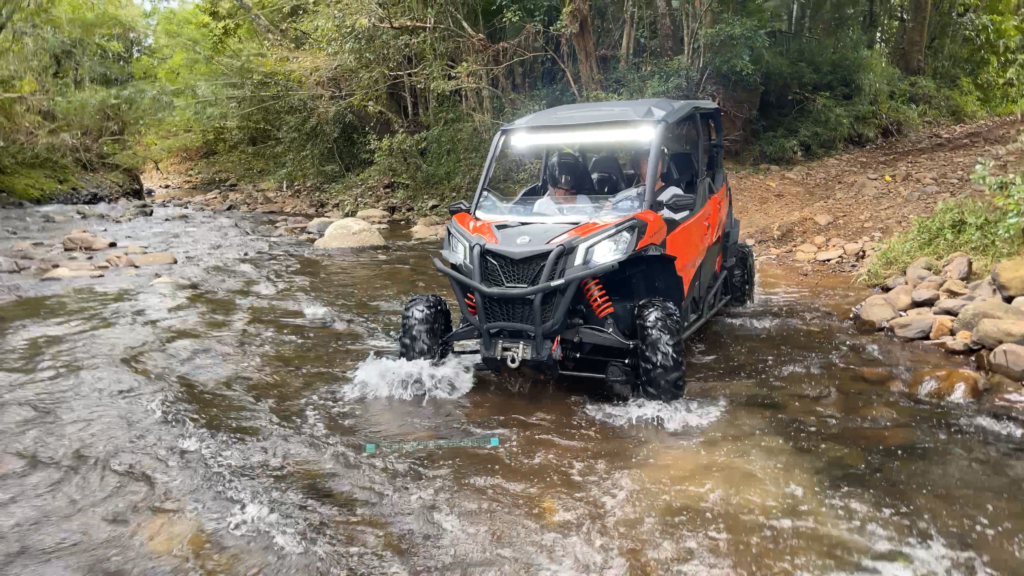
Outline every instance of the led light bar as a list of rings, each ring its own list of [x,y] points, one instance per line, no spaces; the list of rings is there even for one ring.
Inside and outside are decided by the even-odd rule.
[[[653,140],[655,135],[655,127],[648,125],[616,129],[588,130],[581,130],[566,132],[529,132],[521,131],[513,133],[511,140],[512,146],[521,148],[538,145],[551,145],[584,143],[588,144],[599,143],[626,142],[649,142]]]

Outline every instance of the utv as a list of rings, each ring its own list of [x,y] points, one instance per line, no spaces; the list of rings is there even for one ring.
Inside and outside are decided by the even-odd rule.
[[[722,111],[711,101],[646,100],[568,105],[537,112],[502,127],[493,140],[472,204],[460,200],[449,207],[451,219],[441,254],[449,265],[434,257],[435,269],[449,277],[461,314],[461,325],[454,331],[447,301],[436,295],[415,295],[402,313],[400,356],[406,359],[440,359],[452,353],[455,341],[479,340],[480,369],[528,367],[548,374],[601,380],[614,397],[643,396],[667,401],[681,397],[684,387],[684,341],[724,306],[741,306],[753,298],[754,260],[750,247],[739,242],[740,222],[733,215],[731,194],[723,164]]]

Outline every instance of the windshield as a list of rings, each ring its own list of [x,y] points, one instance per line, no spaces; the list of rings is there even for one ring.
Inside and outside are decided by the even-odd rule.
[[[478,219],[496,221],[571,223],[608,219],[620,219],[644,210],[645,180],[653,125],[634,125],[613,130],[580,129],[572,133],[533,132],[529,139],[521,137],[521,133],[502,134],[491,171],[487,178],[474,215]],[[619,141],[600,142],[602,135]],[[643,130],[639,137],[630,139],[638,130]]]

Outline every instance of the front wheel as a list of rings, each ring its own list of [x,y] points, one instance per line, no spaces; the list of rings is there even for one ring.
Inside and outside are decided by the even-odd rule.
[[[657,298],[650,298],[638,303],[636,310],[636,321],[639,344],[639,378],[638,387],[641,395],[648,398],[669,401],[682,397],[684,389],[685,365],[682,336],[683,325],[678,308],[668,300]]]
[[[452,332],[451,313],[444,299],[436,295],[414,295],[403,310],[399,343],[400,357],[406,360],[416,360],[420,359],[439,360],[445,358],[451,351],[451,344],[444,339]]]
[[[734,265],[727,271],[730,297],[729,306],[737,307],[752,302],[754,298],[755,276],[755,261],[752,248],[744,243],[737,245]]]

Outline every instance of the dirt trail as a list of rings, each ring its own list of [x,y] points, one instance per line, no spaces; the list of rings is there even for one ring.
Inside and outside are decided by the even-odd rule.
[[[1017,164],[1019,154],[1006,153],[1003,147],[1012,142],[1024,125],[1018,117],[994,119],[970,125],[946,127],[852,151],[830,158],[801,164],[788,169],[770,168],[753,172],[733,171],[729,178],[735,195],[737,216],[742,220],[743,238],[756,241],[755,249],[760,259],[787,264],[794,262],[795,248],[819,236],[851,242],[877,242],[910,225],[913,217],[930,214],[938,202],[960,196],[981,193],[970,181],[970,175],[979,157],[993,158],[1003,164]],[[829,263],[812,262],[807,271],[854,272],[861,268],[858,259],[845,257]]]

